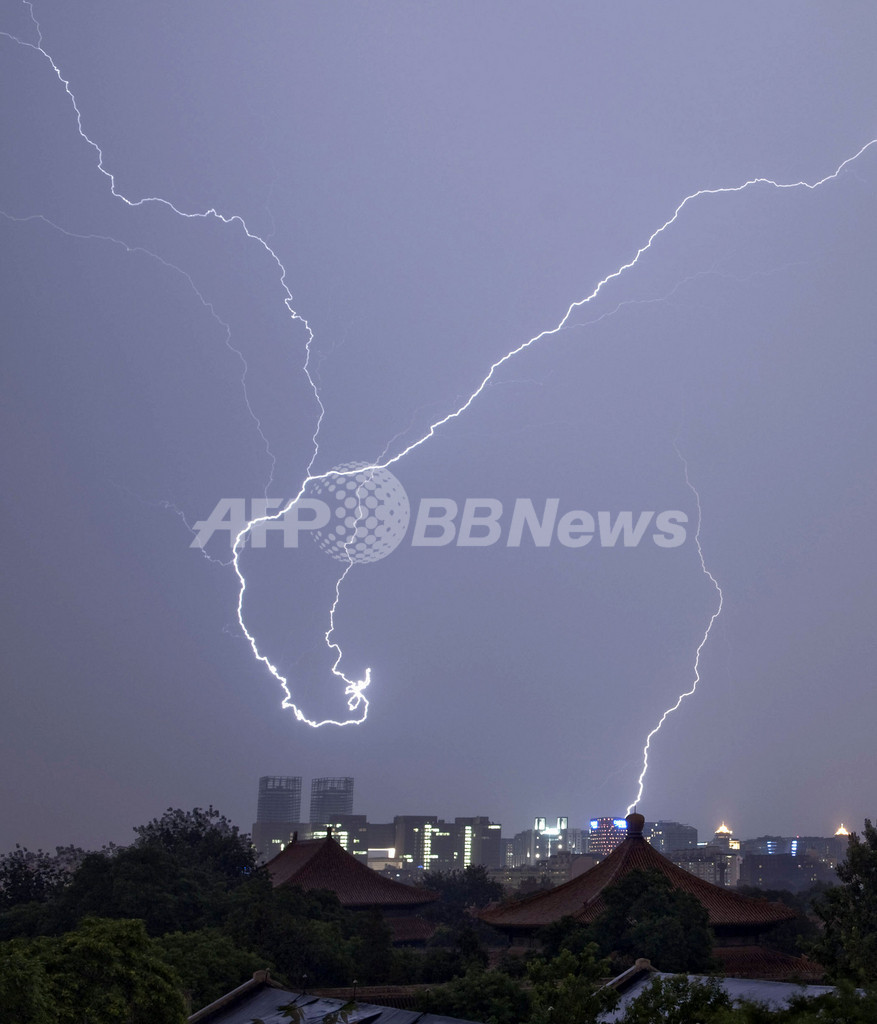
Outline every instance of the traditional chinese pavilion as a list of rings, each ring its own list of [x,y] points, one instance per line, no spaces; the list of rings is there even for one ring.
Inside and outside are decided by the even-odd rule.
[[[478,914],[485,922],[515,937],[528,937],[541,928],[568,915],[581,923],[593,922],[605,908],[604,890],[632,871],[658,871],[670,880],[673,887],[691,894],[706,908],[718,947],[757,945],[761,934],[783,921],[794,918],[794,911],[784,905],[746,896],[703,880],[672,863],[648,843],[643,836],[644,816],[630,813],[627,818],[627,837],[603,861],[574,879],[547,891],[538,892],[516,902],[497,904]]]
[[[434,926],[417,915],[422,908],[438,899],[438,894],[422,887],[407,885],[382,875],[363,864],[345,850],[330,834],[323,838],[299,841],[297,837],[266,865],[274,888],[285,885],[296,886],[306,891],[327,890],[336,894],[343,907],[353,910],[378,910],[392,930],[394,943],[421,943],[431,936]]]

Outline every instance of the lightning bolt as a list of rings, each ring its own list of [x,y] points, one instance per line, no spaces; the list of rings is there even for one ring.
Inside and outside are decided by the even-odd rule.
[[[702,572],[710,581],[718,596],[718,605],[709,620],[702,638],[696,649],[693,668],[693,679],[690,689],[680,694],[675,703],[664,711],[656,726],[648,733],[643,750],[642,768],[637,781],[637,792],[635,798],[628,806],[625,813],[630,814],[635,808],[642,797],[645,779],[649,765],[649,755],[652,738],[659,732],[667,718],[678,709],[686,698],[694,694],[700,681],[700,658],[709,638],[712,628],[722,611],[724,600],[723,592],[718,582],[706,565],[701,543],[702,509],[700,494],[690,480],[687,461],[679,450],[678,445],[674,444],[676,452],[683,464],[685,483],[694,495],[697,509],[697,525],[695,535],[696,548]]]
[[[0,35],[46,59],[66,93],[74,111],[79,135],[96,153],[98,171],[107,179],[112,196],[131,208],[157,203],[183,219],[215,219],[244,233],[247,239],[261,248],[275,266],[284,304],[292,320],[302,323],[307,335],[302,368],[317,409],[311,453],[298,493],[277,511],[249,520],[236,536],[232,548],[231,564],[238,579],[237,619],[256,660],[264,665],[285,691],[283,706],[292,709],[297,719],[311,726],[360,724],[367,716],[368,702],[363,691],[370,685],[371,669],[359,680],[347,678],[341,669],[343,650],[332,638],[343,583],[354,564],[348,550],[348,563],[336,582],[335,595],[329,614],[329,627],[324,636],[327,647],[336,656],[330,671],[344,684],[350,712],[361,711],[360,715],[341,721],[312,721],[294,704],[287,679],[261,650],[244,617],[247,583],[240,561],[247,537],[255,526],[282,518],[303,496],[308,484],[334,477],[389,468],[429,441],[439,430],[465,413],[488,386],[500,368],[531,347],[572,326],[571,319],[576,311],[592,303],[610,283],[632,271],[644,256],[690,205],[703,198],[740,193],[761,186],[779,190],[792,189],[815,190],[839,177],[843,171],[877,143],[877,138],[869,140],[828,174],[814,182],[803,181],[780,182],[764,177],[751,178],[737,185],[700,189],[684,197],[665,221],[651,233],[630,259],[602,278],[585,297],[572,302],[557,324],[527,339],[492,363],[478,384],[461,404],[430,424],[424,434],[388,458],[385,454],[371,464],[348,471],[312,472],[319,454],[319,437],[326,411],[311,369],[314,334],[307,320],[294,307],[293,296],[288,286],[286,268],[266,239],[250,230],[242,216],[225,214],[213,207],[192,213],[180,209],[169,200],[155,195],[133,200],[118,191],[114,175],[106,168],[101,147],[86,133],[80,109],[70,83],[43,45],[43,37],[31,0],[25,0],[38,40],[34,44],[2,30]],[[699,657],[721,607],[721,589],[705,567],[699,541],[700,523],[700,503],[698,495],[698,546],[702,568],[716,587],[720,600],[695,657],[695,688],[699,677]],[[688,693],[681,695],[676,705],[665,712],[658,726],[649,735],[644,753],[644,767],[639,782],[640,795],[647,765],[649,741]],[[273,479],[273,464],[266,489]]]

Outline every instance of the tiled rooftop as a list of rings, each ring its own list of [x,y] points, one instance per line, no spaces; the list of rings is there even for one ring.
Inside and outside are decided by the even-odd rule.
[[[379,874],[357,860],[330,837],[300,841],[296,839],[266,865],[274,887],[287,884],[298,886],[305,890],[328,890],[336,893],[341,904],[346,907],[414,907],[432,902],[438,898],[438,894],[424,888],[407,885]]]
[[[606,859],[576,878],[552,889],[537,893],[513,903],[495,905],[478,914],[486,922],[497,927],[515,929],[537,929],[568,915],[585,924],[592,921],[605,909],[604,890],[633,870],[656,870],[669,879],[674,888],[690,893],[707,909],[711,927],[746,928],[756,931],[794,917],[794,911],[780,904],[745,896],[701,879],[672,863],[649,844],[642,836],[642,816],[632,814],[628,820],[635,819],[629,835]]]

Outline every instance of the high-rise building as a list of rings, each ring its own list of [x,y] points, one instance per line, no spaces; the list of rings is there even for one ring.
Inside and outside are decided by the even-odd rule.
[[[266,776],[259,779],[258,799],[256,821],[253,826],[252,839],[260,861],[269,860],[283,849],[296,829],[301,818],[301,795],[302,777],[286,777]]]
[[[739,878],[741,856],[715,845],[705,845],[690,849],[680,848],[667,855],[672,862],[692,874],[715,885],[731,888],[735,887]]]
[[[340,778],[316,778],[312,780],[311,786],[310,809],[309,821],[315,823],[332,822],[338,815],[351,815],[353,811],[353,798],[354,780],[351,776]]]
[[[739,881],[739,885],[770,889],[784,889],[792,891],[800,891],[810,888],[819,883],[835,884],[838,876],[828,865],[807,856],[788,853],[776,853],[767,855],[749,854],[743,855]]]
[[[741,846],[740,841],[733,838],[733,831],[723,821],[714,834],[712,845],[716,846],[729,851],[740,850]]]
[[[261,822],[299,822],[301,818],[301,799],[302,777],[275,777],[267,776],[259,778],[259,788],[256,821]]]
[[[396,857],[402,860],[406,867],[416,870],[430,870],[432,866],[432,832],[440,830],[437,815],[398,815],[394,817],[395,837],[395,849]]]
[[[490,821],[487,816],[476,816],[474,817],[455,817],[455,826],[457,833],[457,845],[460,852],[460,866],[464,868],[476,865],[482,865],[493,868],[498,867],[502,864],[501,833],[501,825]]]
[[[515,865],[515,839],[508,837],[501,837],[501,866],[505,868],[513,868]]]
[[[627,838],[627,823],[625,819],[620,817],[602,817],[591,819],[589,823],[588,853],[599,858],[604,858]]]
[[[674,821],[662,821],[646,822],[644,827],[643,834],[647,841],[665,856],[669,857],[674,852],[697,847],[698,841],[697,828]]]
[[[541,817],[535,818],[533,828],[514,835],[511,866],[518,868],[537,864],[548,859],[558,853],[565,852],[580,854],[584,852],[584,843],[581,829],[569,829],[567,817],[556,817],[554,824],[548,825],[549,818]]]
[[[493,867],[499,866],[501,855],[501,825],[491,822],[487,816],[459,817],[451,824],[433,816],[404,815],[395,817],[395,855],[411,870],[442,871],[462,870],[469,866],[482,865]]]

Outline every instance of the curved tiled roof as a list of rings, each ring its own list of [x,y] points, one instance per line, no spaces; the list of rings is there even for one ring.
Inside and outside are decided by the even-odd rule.
[[[274,887],[287,884],[297,886],[305,890],[328,890],[334,892],[344,907],[413,907],[430,903],[438,898],[438,894],[423,888],[407,885],[381,875],[365,865],[343,849],[332,837],[292,842],[266,865]]]
[[[749,978],[757,978],[776,981],[796,980],[811,983],[819,983],[825,975],[825,970],[820,964],[805,957],[796,956],[759,946],[728,946],[715,948],[713,954],[720,961],[723,973],[728,977]]]
[[[528,930],[537,929],[568,915],[583,923],[590,923],[605,909],[604,890],[633,870],[656,870],[669,879],[673,888],[690,893],[706,908],[712,928],[744,928],[757,931],[795,916],[794,911],[780,904],[745,896],[705,881],[679,867],[663,856],[642,837],[642,816],[632,814],[628,819],[629,836],[605,859],[581,875],[555,888],[534,894],[514,903],[494,905],[477,915],[487,923],[500,928]]]

